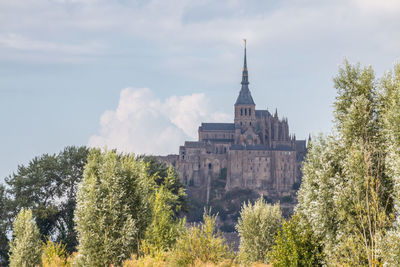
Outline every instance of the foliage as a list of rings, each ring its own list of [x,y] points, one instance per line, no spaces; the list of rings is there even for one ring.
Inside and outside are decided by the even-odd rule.
[[[131,258],[123,262],[123,267],[163,267],[172,266],[168,260],[168,256],[163,259],[159,259],[149,256],[140,257],[138,258],[133,254]],[[208,262],[203,262],[197,258],[191,266],[196,267],[237,267],[242,266],[231,259],[226,259],[216,263]],[[271,265],[264,264],[260,263],[254,263],[249,267],[271,267]]]
[[[106,151],[102,153],[98,150],[92,150],[89,155],[82,182],[80,183],[77,195],[77,207],[75,213],[75,219],[79,243],[79,253],[78,260],[81,265],[88,266],[120,265],[133,252],[138,250],[140,242],[151,219],[149,197],[151,185],[147,173],[145,164],[130,155],[119,155],[112,151]]]
[[[147,167],[146,169],[149,177],[153,179],[157,186],[164,185],[168,191],[177,196],[177,200],[173,204],[172,209],[176,215],[181,212],[187,212],[189,207],[188,206],[188,202],[184,191],[185,187],[180,181],[178,176],[176,172],[172,166],[168,167],[165,163],[161,162],[154,156],[141,155],[136,158],[146,163]]]
[[[145,238],[142,245],[142,251],[146,254],[156,255],[169,249],[174,245],[178,237],[179,233],[184,226],[185,220],[180,221],[174,218],[174,212],[173,208],[179,208],[176,204],[179,200],[179,195],[174,194],[167,188],[171,188],[171,184],[176,180],[175,173],[171,167],[168,171],[168,174],[163,183],[156,190],[154,194],[151,198],[152,208],[153,213],[152,216],[152,220],[146,231]]]
[[[41,243],[39,231],[34,221],[31,210],[23,208],[18,214],[13,223],[13,238],[10,244],[10,267],[21,267],[37,266],[41,261]]]
[[[310,222],[313,231],[317,238],[321,239],[329,262],[339,265],[367,265],[374,266],[382,263],[383,259],[382,248],[382,242],[392,222],[393,200],[391,193],[393,189],[393,176],[386,169],[388,151],[384,136],[385,128],[382,123],[384,111],[387,105],[379,95],[373,71],[371,67],[361,69],[359,65],[352,66],[346,60],[344,66],[339,69],[339,73],[334,80],[338,93],[335,104],[335,130],[330,136],[314,138],[309,148],[306,160],[303,166],[303,182],[298,194],[299,204],[296,210]]]
[[[29,162],[27,166],[21,165],[16,172],[5,179],[7,186],[7,196],[6,215],[0,217],[0,224],[7,224],[8,230],[10,227],[10,223],[21,208],[27,208],[31,209],[36,221],[42,236],[51,236],[58,242],[60,241],[68,246],[65,248],[70,252],[74,250],[77,244],[76,233],[73,218],[76,202],[76,197],[77,185],[82,178],[83,170],[89,150],[85,147],[75,147],[67,147],[57,155],[50,155],[46,154],[36,157]]]
[[[7,235],[7,229],[8,223],[7,218],[8,218],[6,209],[8,200],[6,196],[6,191],[3,185],[0,184],[0,266],[7,266],[8,264],[9,242]]]
[[[216,230],[216,223],[217,217],[210,215],[210,212],[204,212],[203,218],[204,222],[193,226],[181,233],[178,239],[174,249],[171,253],[169,260],[173,266],[190,266],[194,264],[196,260],[203,262],[217,263],[226,260],[233,260],[233,254],[226,242]]]
[[[239,219],[236,227],[240,237],[239,256],[240,261],[249,264],[253,262],[261,262],[268,263],[268,253],[274,244],[274,238],[281,226],[282,220],[282,215],[279,204],[271,205],[266,202],[262,196],[253,204],[250,202],[244,203],[241,210]]]
[[[45,267],[70,267],[71,265],[70,259],[67,251],[66,250],[66,245],[64,245],[60,242],[56,243],[53,242],[49,239],[47,239],[46,242],[43,242],[42,249],[43,252],[41,257],[42,261],[42,266]]]
[[[386,152],[385,163],[386,170],[388,174],[392,179],[393,186],[392,197],[394,200],[394,212],[396,217],[393,226],[384,238],[383,244],[383,252],[386,266],[400,266],[400,163],[399,165],[400,159],[400,64],[396,64],[392,73],[388,71],[381,81],[382,89],[380,93],[380,101],[382,114],[381,125],[383,129],[382,137]]]
[[[314,235],[308,222],[301,224],[299,215],[295,214],[290,220],[283,222],[282,229],[278,231],[278,233],[275,239],[275,243],[269,256],[273,265],[278,267],[295,266],[322,266],[324,258],[322,251],[323,249]]]

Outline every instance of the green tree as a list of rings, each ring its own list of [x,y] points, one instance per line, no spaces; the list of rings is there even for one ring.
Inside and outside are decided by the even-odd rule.
[[[250,202],[243,204],[240,215],[236,228],[240,236],[239,257],[240,261],[248,264],[254,262],[262,262],[269,263],[268,254],[274,244],[274,238],[281,226],[282,222],[282,215],[279,204],[271,205],[266,202],[262,196],[253,204]]]
[[[392,205],[393,198],[389,195],[392,190],[392,179],[385,170],[385,147],[383,142],[381,122],[382,118],[382,109],[374,74],[371,67],[362,68],[358,65],[354,66],[345,61],[344,66],[339,69],[339,74],[333,80],[338,93],[335,103],[335,128],[332,134],[326,137],[320,137],[313,141],[303,167],[303,181],[299,193],[299,204],[297,210],[309,221],[316,236],[321,239],[329,262],[336,264],[349,264],[374,266],[382,262],[382,254],[381,241],[391,223]]]
[[[38,228],[37,227],[32,216],[32,211],[29,209],[21,209],[13,223],[13,239],[10,243],[10,267],[27,267],[31,266],[33,267],[39,265],[41,261],[41,240]]]
[[[182,212],[188,212],[188,205],[187,196],[184,191],[185,187],[184,186],[179,179],[178,175],[175,170],[172,166],[168,166],[164,163],[159,161],[155,156],[141,155],[136,158],[142,161],[147,164],[147,172],[149,177],[155,181],[156,187],[159,186],[164,185],[164,188],[170,192],[177,197],[173,204],[172,209],[175,215],[176,216]]]
[[[66,147],[66,148],[56,155],[50,155],[46,154],[36,157],[29,162],[27,166],[21,165],[16,172],[5,179],[7,187],[7,204],[4,208],[6,211],[6,216],[0,219],[0,224],[7,224],[7,228],[10,228],[12,220],[21,208],[27,208],[31,209],[36,221],[42,236],[51,236],[55,241],[65,243],[69,252],[73,251],[77,244],[76,234],[73,216],[76,204],[76,198],[77,184],[81,181],[89,150],[85,147],[71,147]]]
[[[171,166],[167,173],[167,177],[164,179],[162,184],[155,189],[155,193],[151,196],[152,208],[152,220],[146,231],[145,238],[142,247],[142,251],[146,254],[156,255],[172,248],[176,241],[180,232],[184,226],[185,221],[176,219],[173,211],[178,212],[181,207],[176,203],[180,202],[179,197],[184,194],[182,187],[178,193],[179,194],[175,194],[170,189],[177,179],[176,174]]]
[[[393,184],[392,198],[394,199],[394,210],[396,217],[393,226],[385,237],[383,250],[385,258],[385,264],[388,266],[400,266],[400,181],[400,98],[400,64],[396,64],[393,71],[391,71],[385,74],[381,81],[380,102],[380,107],[382,115],[381,123],[382,131],[382,138],[386,152],[385,157],[385,166],[389,177],[391,177]]]
[[[309,224],[300,224],[300,220],[299,215],[295,214],[290,220],[283,222],[282,229],[280,230],[275,238],[275,245],[273,246],[269,256],[274,266],[283,267],[322,266],[324,262],[323,249],[314,235]]]
[[[4,186],[0,184],[0,266],[4,266],[8,265],[9,242],[7,235],[8,223],[8,216],[6,206],[7,208],[7,203],[9,200],[6,195],[6,191]]]
[[[77,207],[75,213],[76,228],[78,232],[80,263],[85,266],[107,266],[111,264],[119,265],[133,253],[138,251],[139,245],[151,218],[151,210],[149,198],[151,185],[147,173],[145,164],[141,161],[136,160],[132,155],[120,155],[112,151],[106,151],[102,153],[98,150],[92,150],[89,155],[82,182],[80,183],[77,195]]]

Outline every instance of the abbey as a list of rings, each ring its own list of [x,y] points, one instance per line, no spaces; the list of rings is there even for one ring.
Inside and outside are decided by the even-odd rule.
[[[244,52],[244,64],[242,74],[241,89],[234,105],[234,123],[202,123],[198,130],[198,141],[186,141],[184,145],[179,148],[179,155],[170,155],[161,159],[173,164],[178,172],[181,179],[188,187],[202,189],[199,197],[208,202],[210,197],[210,190],[212,190],[213,180],[223,178],[225,191],[230,191],[236,188],[249,189],[265,196],[278,200],[286,196],[291,196],[295,197],[295,193],[301,181],[301,164],[306,152],[306,140],[296,140],[295,135],[290,135],[288,122],[286,118],[280,119],[276,110],[273,116],[268,110],[257,110],[249,88],[248,72],[245,45]]]

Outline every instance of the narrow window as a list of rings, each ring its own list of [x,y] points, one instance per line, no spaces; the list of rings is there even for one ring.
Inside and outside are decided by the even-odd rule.
[[[243,110],[242,107],[240,111],[242,112],[240,112],[241,114],[240,113],[241,117],[243,114]]]
[[[249,116],[251,116],[251,109],[249,109]]]
[[[247,109],[245,109],[245,116],[247,116]]]

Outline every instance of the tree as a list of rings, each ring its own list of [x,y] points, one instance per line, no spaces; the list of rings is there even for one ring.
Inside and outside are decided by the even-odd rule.
[[[152,178],[157,186],[164,185],[165,189],[177,196],[177,200],[174,203],[172,209],[177,217],[179,213],[189,211],[187,197],[184,191],[185,187],[179,179],[178,175],[172,166],[168,166],[164,163],[159,161],[155,156],[141,155],[136,158],[142,161],[147,164],[147,168],[148,176]]]
[[[42,236],[50,236],[57,242],[61,242],[67,245],[66,249],[70,252],[74,250],[77,244],[75,228],[73,220],[73,215],[76,203],[76,198],[77,184],[81,181],[84,168],[89,150],[85,147],[71,147],[66,147],[66,148],[56,155],[50,155],[46,154],[36,157],[29,162],[27,166],[21,165],[16,172],[5,179],[7,186],[7,205],[4,207],[7,211],[5,217],[1,217],[0,221],[7,224],[8,230],[10,227],[10,223],[20,209],[25,208],[31,209],[36,221]]]
[[[278,230],[278,234],[275,238],[275,245],[273,246],[269,256],[273,265],[278,267],[295,266],[323,266],[324,261],[323,249],[314,235],[309,224],[300,224],[300,218],[298,214],[296,214],[289,220],[283,222],[282,229]]]
[[[339,69],[339,73],[334,80],[338,93],[335,103],[335,128],[332,134],[326,137],[319,137],[312,143],[303,167],[303,181],[298,195],[299,203],[297,211],[303,215],[311,225],[316,236],[321,239],[329,262],[333,264],[344,265],[349,264],[374,266],[382,262],[382,252],[381,241],[391,223],[393,197],[389,196],[392,191],[392,179],[386,171],[384,158],[387,152],[383,143],[381,122],[382,118],[382,109],[374,74],[371,67],[361,69],[359,65],[352,66],[345,60],[344,66]]]
[[[388,232],[385,238],[383,253],[384,251],[385,264],[388,266],[400,266],[400,163],[399,165],[400,159],[400,64],[396,64],[393,71],[386,73],[381,81],[380,102],[380,107],[382,115],[381,123],[383,143],[386,151],[385,158],[385,166],[389,177],[391,177],[393,184],[393,190],[391,196],[394,201],[394,208],[395,220],[393,226]]]
[[[0,266],[7,266],[8,264],[9,242],[7,235],[7,230],[8,222],[7,220],[8,216],[6,206],[7,208],[7,203],[9,200],[6,195],[6,191],[3,185],[0,184],[0,238]]]
[[[241,210],[239,219],[236,228],[240,236],[239,257],[240,261],[245,263],[260,262],[268,263],[268,253],[274,244],[274,238],[281,226],[282,220],[282,215],[279,204],[271,205],[266,202],[262,196],[254,204],[248,203],[244,203]]]
[[[141,161],[136,160],[132,155],[117,154],[114,150],[102,152],[94,148],[89,155],[82,182],[80,183],[77,195],[77,207],[75,213],[76,228],[78,232],[80,263],[86,266],[107,266],[111,264],[119,265],[134,252],[138,252],[140,242],[151,219],[151,209],[149,200],[151,183],[146,170],[146,165]]]
[[[33,267],[39,265],[41,261],[41,241],[39,231],[36,225],[32,216],[32,211],[29,209],[21,209],[14,221],[13,226],[13,239],[10,244],[10,267],[27,267],[31,266]]]
[[[155,256],[172,248],[176,241],[180,232],[184,226],[185,221],[176,219],[173,212],[179,212],[180,206],[176,204],[180,202],[179,198],[183,193],[183,189],[180,189],[180,193],[175,194],[168,188],[171,188],[177,179],[176,174],[171,166],[167,171],[167,176],[160,185],[156,188],[154,193],[151,198],[152,208],[152,220],[146,231],[144,242],[142,246],[142,250],[145,254],[149,254]]]

